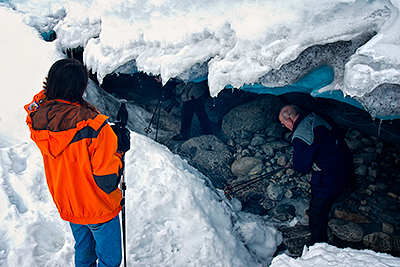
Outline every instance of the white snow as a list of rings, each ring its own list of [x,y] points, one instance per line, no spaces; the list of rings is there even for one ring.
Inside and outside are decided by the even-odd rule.
[[[56,46],[59,51],[80,46],[85,50],[85,62],[97,75],[99,81],[122,65],[127,64],[137,71],[142,71],[152,75],[161,74],[165,84],[170,77],[179,77],[185,80],[191,80],[201,77],[208,79],[211,95],[215,96],[228,85],[238,88],[244,85],[259,83],[259,78],[273,69],[278,70],[282,65],[292,61],[303,51],[310,46],[330,43],[342,40],[349,41],[360,35],[374,31],[377,33],[372,39],[360,47],[345,65],[340,67],[344,73],[336,74],[332,84],[320,90],[341,90],[344,96],[350,96],[356,98],[374,118],[400,118],[400,105],[383,105],[391,98],[370,94],[380,84],[400,84],[400,33],[399,0],[339,0],[267,1],[261,0],[245,1],[235,0],[201,1],[181,0],[154,0],[150,1],[128,0],[85,0],[81,1],[27,0],[5,0],[3,5],[13,8],[24,14],[24,22],[42,33],[54,29],[57,34]],[[264,80],[260,83],[268,87],[288,85],[275,81]],[[204,68],[196,68],[204,63]],[[399,97],[395,97],[396,102],[400,102]],[[388,88],[393,91],[397,94],[396,89]]]
[[[389,1],[302,1],[285,1],[285,5],[277,1],[166,1],[160,0],[144,1],[78,1],[31,1],[18,0],[0,2],[0,47],[3,53],[0,68],[1,91],[0,120],[0,267],[74,266],[74,241],[68,223],[60,218],[47,188],[40,151],[29,138],[23,107],[41,87],[48,70],[53,62],[62,57],[62,49],[85,45],[85,60],[101,76],[112,72],[120,65],[135,59],[137,69],[156,74],[161,73],[165,79],[179,74],[195,64],[213,58],[208,64],[208,76],[214,95],[221,89],[215,83],[222,81],[235,85],[251,81],[252,77],[295,57],[308,43],[338,40],[356,33],[334,28],[334,23],[320,15],[346,5],[351,18],[337,12],[343,23],[366,27],[354,11],[357,7],[372,8],[385,4],[393,10]],[[272,259],[277,246],[282,242],[282,237],[267,216],[262,217],[242,212],[237,200],[228,203],[221,192],[209,186],[209,180],[167,148],[136,132],[132,132],[132,149],[126,154],[126,170],[127,252],[128,266],[268,266],[272,260],[272,266],[399,266],[400,259],[368,250],[339,249],[325,244],[318,244],[305,249],[301,258],[293,259],[284,254]],[[110,96],[101,95],[94,83],[90,83],[87,96],[97,106],[107,112],[116,112],[117,100]],[[143,129],[150,114],[130,104],[128,109],[137,127]],[[55,27],[60,39],[51,43],[43,42],[39,33]],[[334,29],[333,37],[323,35],[324,27]],[[289,224],[304,223],[304,218],[299,215]],[[313,27],[318,20],[331,26]],[[308,26],[309,35],[303,35],[302,26]],[[321,30],[312,37],[311,31]],[[261,24],[258,17],[266,17]],[[372,44],[368,51],[375,49]]]

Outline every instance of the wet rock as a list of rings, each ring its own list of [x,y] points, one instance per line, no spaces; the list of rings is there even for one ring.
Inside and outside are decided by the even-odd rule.
[[[364,232],[363,228],[361,228],[358,224],[340,219],[333,219],[329,221],[328,225],[332,231],[332,233],[340,239],[349,242],[359,242],[363,240]]]

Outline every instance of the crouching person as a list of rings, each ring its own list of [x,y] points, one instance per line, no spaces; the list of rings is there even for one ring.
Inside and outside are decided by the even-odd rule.
[[[61,218],[69,222],[75,241],[75,266],[120,266],[122,258],[121,229],[118,215],[121,209],[122,194],[118,187],[122,168],[121,156],[123,152],[117,151],[118,141],[112,129],[106,121],[107,117],[101,114],[82,98],[88,83],[88,73],[86,67],[76,60],[70,59],[63,59],[54,63],[50,69],[45,83],[44,90],[35,96],[33,101],[24,107],[28,113],[27,123],[31,132],[31,137],[42,153],[47,184],[55,204],[60,214]]]
[[[282,108],[279,115],[280,122],[287,128],[293,132],[292,141],[294,146],[293,159],[293,166],[296,172],[307,173],[312,172],[311,185],[311,200],[309,210],[309,227],[311,234],[310,246],[317,242],[328,242],[327,232],[329,213],[333,204],[343,190],[348,187],[353,177],[354,166],[352,154],[346,143],[340,134],[337,127],[331,118],[327,117],[323,118],[313,112],[305,110],[301,112],[296,106],[289,105]]]

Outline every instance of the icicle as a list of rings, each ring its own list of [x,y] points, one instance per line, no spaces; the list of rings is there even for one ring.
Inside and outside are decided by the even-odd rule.
[[[141,81],[139,76],[137,76],[137,77],[139,84],[139,85],[142,90],[142,86]]]
[[[378,138],[380,135],[381,128],[382,122],[384,120],[380,119],[378,130]]]
[[[213,97],[212,100],[212,106],[214,109],[216,105],[215,101],[215,97]]]

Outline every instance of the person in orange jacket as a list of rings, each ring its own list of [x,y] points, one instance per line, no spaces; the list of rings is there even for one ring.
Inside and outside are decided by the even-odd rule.
[[[118,140],[110,125],[106,121],[108,117],[99,113],[96,109],[84,100],[83,96],[88,83],[88,71],[82,63],[73,59],[63,59],[54,63],[50,69],[43,91],[36,95],[31,103],[27,104],[24,108],[28,112],[27,121],[31,134],[31,138],[39,148],[43,157],[46,180],[54,202],[60,214],[61,218],[69,222],[75,239],[75,266],[120,266],[122,258],[121,232],[119,218],[122,195],[118,187],[120,180],[122,169],[121,155],[127,151],[118,151]]]

